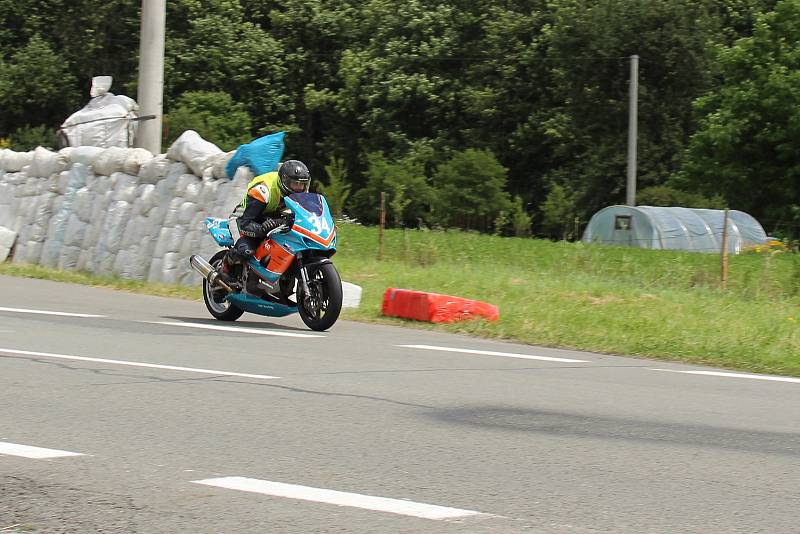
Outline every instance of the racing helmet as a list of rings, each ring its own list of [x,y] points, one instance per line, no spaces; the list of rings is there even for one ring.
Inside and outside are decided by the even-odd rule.
[[[279,185],[284,194],[289,195],[295,193],[308,192],[311,180],[310,173],[306,165],[300,161],[296,160],[287,160],[280,165],[279,172]]]

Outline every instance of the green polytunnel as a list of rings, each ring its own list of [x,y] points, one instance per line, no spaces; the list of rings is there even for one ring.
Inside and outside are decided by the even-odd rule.
[[[702,209],[678,207],[665,207],[616,205],[602,209],[593,216],[583,234],[582,241],[586,243],[597,243],[654,249],[679,250],[702,252],[721,252],[725,214],[724,210]],[[728,214],[727,231],[728,253],[736,254],[750,247],[766,243],[767,236],[761,224],[753,217],[745,212],[730,210]]]

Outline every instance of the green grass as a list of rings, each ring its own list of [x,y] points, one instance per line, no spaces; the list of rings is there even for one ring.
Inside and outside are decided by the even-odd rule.
[[[728,290],[722,291],[719,282],[719,257],[715,255],[597,246],[530,239],[503,238],[463,232],[386,230],[383,259],[377,261],[378,229],[339,224],[339,249],[334,259],[343,279],[363,286],[362,305],[358,310],[345,310],[343,317],[351,320],[400,324],[552,346],[706,364],[734,369],[800,376],[800,255],[787,253],[747,254],[731,257]],[[389,287],[430,291],[486,301],[499,306],[501,319],[494,323],[478,320],[444,326],[382,317],[380,310],[383,293]],[[200,299],[200,290],[54,271],[37,267],[0,264],[0,274],[31,276],[167,296]]]

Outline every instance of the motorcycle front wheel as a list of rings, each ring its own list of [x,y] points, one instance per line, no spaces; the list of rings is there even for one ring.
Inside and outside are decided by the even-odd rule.
[[[309,294],[306,295],[301,285],[298,289],[297,304],[299,313],[304,323],[314,331],[323,331],[329,329],[337,320],[341,311],[343,297],[341,279],[337,271],[332,263],[324,263],[320,265],[308,267],[309,283]]]
[[[219,286],[211,287],[207,279],[203,279],[202,285],[204,301],[208,310],[212,316],[221,321],[234,321],[240,317],[244,311],[225,299],[227,292]],[[223,250],[214,255],[209,262],[215,269],[219,269],[227,251]]]

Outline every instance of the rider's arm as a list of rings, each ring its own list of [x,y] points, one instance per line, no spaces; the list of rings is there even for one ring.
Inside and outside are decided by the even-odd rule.
[[[251,196],[248,200],[247,205],[243,213],[238,219],[239,230],[240,234],[247,237],[262,238],[267,235],[262,226],[263,216],[263,212],[267,204]]]
[[[243,213],[238,219],[239,233],[245,237],[262,238],[266,236],[269,231],[279,226],[285,222],[284,218],[277,216],[273,217],[269,216],[265,216],[264,211],[267,207],[266,203],[251,195]]]

